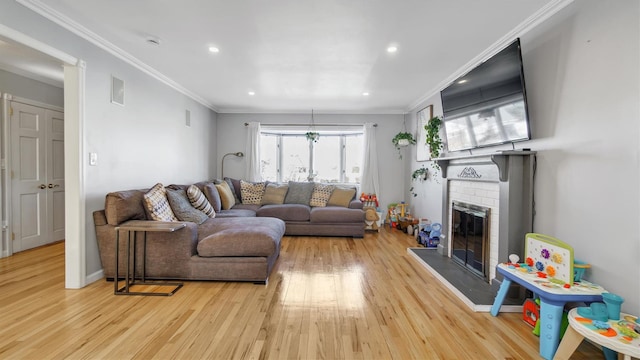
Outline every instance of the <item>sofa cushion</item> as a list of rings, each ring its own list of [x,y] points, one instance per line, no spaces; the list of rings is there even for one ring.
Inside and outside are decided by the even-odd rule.
[[[215,217],[215,212],[213,208],[202,191],[195,185],[192,185],[187,188],[186,193],[189,200],[192,206],[197,209],[201,211],[211,218]]]
[[[242,201],[241,188],[241,184],[239,179],[234,179],[226,177],[223,180],[228,184],[230,189],[231,189],[233,195],[236,203],[241,203]]]
[[[210,217],[208,215],[192,206],[191,202],[190,202],[184,189],[167,189],[166,192],[167,198],[172,210],[179,221],[186,221],[193,222],[197,224],[201,224]]]
[[[214,183],[213,182],[209,182],[203,186],[202,190],[215,212],[219,212],[221,209],[221,200],[220,195]]]
[[[105,205],[105,214],[108,224],[114,226],[129,220],[146,220],[147,218],[144,207],[143,195],[148,190],[128,190],[108,193],[106,196]]]
[[[164,187],[161,183],[157,183],[147,192],[143,196],[145,206],[152,220],[161,221],[178,221],[171,208],[166,196],[166,191]]]
[[[227,210],[220,210],[222,211],[216,213],[216,218],[242,217],[256,217],[256,211],[254,210],[234,207],[233,209]]]
[[[334,223],[353,223],[362,222],[364,228],[365,212],[360,209],[353,209],[334,206],[328,206],[326,207],[315,207],[311,209],[310,217],[311,223],[325,223],[329,224]]]
[[[265,182],[258,182],[254,183],[240,180],[242,204],[261,204],[262,198],[265,188]]]
[[[222,210],[228,210],[232,208],[236,203],[235,199],[231,190],[227,182],[223,182],[215,185],[216,189],[217,189],[221,199],[221,204]]]
[[[264,193],[262,197],[261,205],[278,204],[283,204],[288,190],[288,184],[282,184],[270,183],[266,185]]]
[[[197,247],[198,255],[202,257],[229,256],[271,256],[276,250],[276,246],[279,246],[281,238],[285,231],[285,224],[282,220],[273,218],[248,218],[219,218],[208,220],[198,227],[198,231],[199,241]]]
[[[288,186],[289,186],[287,194],[284,203],[287,204],[299,204],[308,205],[314,188],[314,182],[297,182],[289,181]]]
[[[331,195],[327,203],[327,206],[335,206],[348,207],[356,192],[356,188],[348,188],[344,187],[336,186]]]
[[[310,208],[308,205],[296,204],[284,204],[280,205],[264,205],[255,212],[258,217],[273,217],[281,219],[285,221],[309,221],[310,217]]]
[[[335,187],[334,185],[316,183],[310,200],[310,206],[315,207],[325,207]]]

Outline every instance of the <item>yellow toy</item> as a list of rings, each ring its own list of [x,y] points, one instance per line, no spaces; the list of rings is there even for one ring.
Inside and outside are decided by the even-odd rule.
[[[378,222],[380,218],[374,208],[369,207],[365,209],[365,230],[379,231]]]

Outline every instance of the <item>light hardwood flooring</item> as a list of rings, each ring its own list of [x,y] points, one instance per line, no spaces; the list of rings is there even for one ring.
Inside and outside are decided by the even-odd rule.
[[[173,297],[113,296],[113,283],[102,280],[78,290],[64,290],[64,244],[60,243],[20,253],[0,261],[0,359],[252,359],[256,358],[337,359],[538,359],[538,340],[521,318],[521,314],[507,313],[494,317],[487,313],[473,313],[434,277],[406,253],[406,248],[415,245],[413,238],[398,231],[386,229],[378,233],[367,233],[364,239],[304,237],[285,237],[282,242],[282,252],[267,286],[249,283],[187,282]],[[603,359],[601,351],[584,341],[572,359]]]

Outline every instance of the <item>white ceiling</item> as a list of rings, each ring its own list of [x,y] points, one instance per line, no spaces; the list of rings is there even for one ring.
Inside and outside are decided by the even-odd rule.
[[[102,42],[117,47],[176,83],[218,112],[306,112],[313,108],[319,112],[368,113],[399,113],[411,109],[481,55],[501,42],[514,40],[516,30],[544,15],[558,0],[322,0],[191,0],[178,2],[166,0],[31,0],[27,2],[48,8],[66,21],[91,32]],[[150,36],[160,38],[161,46],[152,46],[145,41]],[[392,54],[385,51],[389,45],[397,45],[398,51]],[[208,52],[209,46],[217,46],[221,51],[216,54]]]

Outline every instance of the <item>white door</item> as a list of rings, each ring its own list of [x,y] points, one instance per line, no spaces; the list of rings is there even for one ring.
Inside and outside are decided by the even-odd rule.
[[[12,195],[11,199],[13,252],[21,251],[53,242],[64,238],[64,167],[63,134],[64,122],[62,113],[31,105],[12,101],[10,105],[11,109],[10,125],[11,133],[11,181]]]

